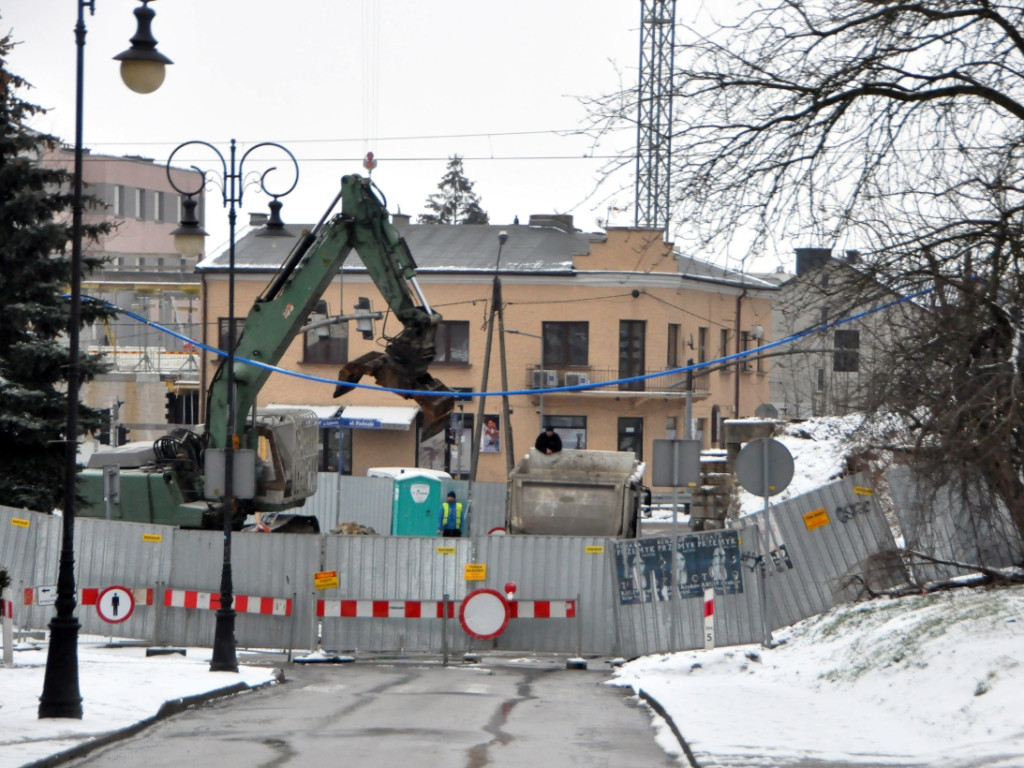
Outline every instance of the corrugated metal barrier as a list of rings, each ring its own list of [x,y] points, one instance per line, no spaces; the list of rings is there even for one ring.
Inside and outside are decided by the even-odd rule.
[[[762,559],[758,531],[764,512],[743,519],[742,529],[682,534],[678,541],[677,599],[671,600],[672,538],[621,540],[588,537],[477,535],[461,539],[414,537],[238,533],[231,538],[237,641],[242,647],[351,651],[425,651],[490,649],[570,652],[627,656],[704,647],[703,588],[715,587],[715,635],[719,646],[762,641],[761,564],[765,573],[769,630],[792,623],[860,594],[866,585],[874,590],[905,582],[906,576],[884,517],[869,489],[847,479],[770,508],[771,556]],[[85,633],[145,639],[157,644],[211,645],[223,563],[223,537],[220,532],[181,530],[163,526],[78,519],[75,546],[78,616]],[[0,562],[11,571],[16,600],[15,624],[22,628],[47,626],[53,606],[40,604],[57,577],[62,519],[0,507]],[[507,583],[514,582],[516,609],[505,630],[490,640],[475,639],[461,629],[458,613],[465,596],[482,587],[504,594]],[[95,601],[111,585],[125,588],[135,599],[130,618],[113,624],[102,619]],[[504,497],[496,495],[478,508],[476,532],[490,523]],[[366,496],[358,507],[370,511]]]
[[[995,568],[1011,566],[1024,560],[1024,544],[1004,505],[984,499],[981,494],[969,492],[971,508],[966,510],[964,490],[952,484],[936,489],[907,466],[895,466],[886,472],[906,549],[922,553],[941,560],[977,564]],[[917,583],[924,584],[930,581],[948,579],[967,572],[956,566],[917,561],[912,564],[911,571]]]

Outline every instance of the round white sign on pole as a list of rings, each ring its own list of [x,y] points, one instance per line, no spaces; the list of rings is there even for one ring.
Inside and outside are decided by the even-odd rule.
[[[510,614],[508,602],[502,594],[492,589],[478,589],[468,594],[462,601],[459,614],[459,620],[465,632],[476,639],[490,639],[499,635],[506,629]]]
[[[132,592],[123,586],[109,586],[99,594],[96,604],[97,612],[102,620],[108,623],[120,623],[128,619],[134,611],[135,601]]]

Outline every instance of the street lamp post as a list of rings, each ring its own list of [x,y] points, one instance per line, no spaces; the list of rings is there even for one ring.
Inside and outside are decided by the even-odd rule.
[[[83,718],[78,672],[77,641],[80,625],[74,613],[77,604],[74,571],[74,535],[80,371],[80,342],[83,221],[83,121],[85,23],[84,10],[95,13],[95,0],[78,0],[75,34],[77,48],[76,69],[75,140],[73,175],[72,241],[70,300],[68,327],[67,414],[62,541],[58,572],[55,613],[49,625],[50,633],[43,689],[38,710],[39,718]],[[114,58],[122,62],[121,75],[126,85],[135,92],[150,93],[162,84],[165,65],[173,62],[156,51],[156,41],[149,30],[154,13],[143,0],[143,5],[135,10],[138,26],[130,48]]]
[[[235,309],[235,254],[237,207],[242,204],[245,185],[244,164],[254,151],[264,148],[273,148],[284,152],[291,161],[294,171],[294,181],[283,192],[272,192],[266,185],[268,174],[277,168],[271,167],[258,176],[259,187],[273,199],[269,205],[271,213],[263,231],[257,236],[292,236],[285,229],[281,219],[279,198],[288,195],[298,182],[298,165],[293,154],[283,146],[272,142],[262,142],[251,147],[238,159],[236,141],[232,138],[228,160],[214,145],[204,141],[192,140],[179,145],[172,151],[166,166],[168,180],[173,188],[184,196],[180,226],[172,232],[178,252],[185,256],[195,257],[202,253],[205,236],[195,212],[195,196],[203,191],[208,181],[208,173],[192,165],[200,175],[200,184],[194,189],[181,189],[172,177],[172,162],[178,152],[187,147],[203,147],[213,152],[220,161],[219,183],[224,206],[228,208],[229,235],[228,296],[228,338],[223,371],[225,375],[223,400],[214,393],[219,391],[219,373],[211,384],[207,413],[207,434],[211,442],[207,449],[222,449],[224,456],[224,473],[221,502],[223,530],[223,549],[221,583],[210,669],[214,671],[238,671],[234,633],[235,619],[231,557],[231,541],[236,501],[239,496],[235,487],[235,452],[239,449],[238,416],[235,411],[235,361],[234,352],[237,340]],[[226,415],[226,430],[220,439],[220,425],[211,424],[210,415],[215,402],[224,407]]]

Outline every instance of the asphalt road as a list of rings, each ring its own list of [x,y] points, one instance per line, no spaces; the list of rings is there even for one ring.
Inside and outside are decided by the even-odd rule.
[[[681,765],[656,745],[650,714],[624,689],[607,685],[607,666],[585,670],[566,670],[564,659],[506,658],[494,664],[486,656],[481,664],[454,663],[446,668],[437,660],[364,661],[348,664],[293,664],[285,667],[286,683],[207,704],[161,722],[134,737],[106,746],[67,765],[97,768],[226,768],[230,766],[307,766],[338,765],[379,768],[426,766],[433,768],[521,768],[525,766],[649,767]]]

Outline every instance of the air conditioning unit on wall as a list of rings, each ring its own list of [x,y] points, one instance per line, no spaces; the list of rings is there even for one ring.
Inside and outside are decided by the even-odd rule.
[[[537,389],[553,387],[557,386],[558,382],[558,378],[557,371],[553,370],[540,369],[533,371],[533,388]]]
[[[565,373],[565,386],[573,386],[587,384],[589,383],[589,373],[576,372],[574,373]]]

